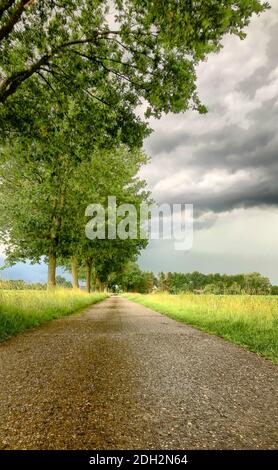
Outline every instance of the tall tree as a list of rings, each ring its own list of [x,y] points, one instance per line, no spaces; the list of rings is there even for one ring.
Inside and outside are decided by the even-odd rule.
[[[86,207],[92,203],[101,204],[105,211],[104,229],[106,239],[108,234],[108,222],[107,213],[109,196],[115,196],[117,206],[125,203],[132,204],[137,209],[137,213],[140,213],[139,207],[141,203],[149,200],[149,193],[146,189],[146,183],[138,177],[139,170],[147,161],[146,154],[136,149],[130,150],[124,145],[117,147],[118,148],[99,151],[92,155],[91,160],[84,161],[79,166],[78,172],[73,175],[71,198],[72,201],[70,215],[72,221],[68,231],[71,241],[68,245],[68,253],[65,260],[60,261],[68,266],[68,259],[74,257],[79,264],[84,266],[82,272],[86,271],[87,288],[89,291],[93,269],[98,276],[102,283],[106,283],[110,273],[114,271],[116,265],[134,257],[146,245],[146,241],[139,238],[122,240],[116,234],[116,239],[90,240],[85,235],[84,228],[89,219],[85,215]],[[116,224],[124,218],[116,215]],[[140,221],[138,217],[138,234]]]
[[[145,198],[144,184],[135,176],[140,167],[146,160],[145,154],[123,146],[113,149],[91,151],[91,155],[84,156],[85,148],[81,149],[77,140],[74,141],[78,158],[72,158],[73,149],[65,143],[66,133],[54,134],[50,141],[21,141],[8,145],[0,169],[0,193],[1,197],[0,206],[1,238],[5,245],[8,261],[12,263],[21,260],[40,261],[42,257],[46,257],[48,264],[48,287],[55,287],[55,274],[58,259],[71,259],[74,264],[74,284],[77,288],[77,262],[84,260],[91,272],[93,258],[97,257],[96,252],[99,247],[85,237],[85,208],[92,203],[107,204],[107,195],[114,195],[119,198],[119,202],[133,202]],[[92,276],[89,271],[88,280]],[[125,250],[129,252],[128,245]]]
[[[39,262],[42,256],[46,257],[48,262],[48,287],[54,287],[57,260],[57,256],[65,251],[68,240],[66,226],[67,202],[70,189],[68,185],[71,173],[73,169],[70,156],[66,154],[62,154],[49,147],[48,159],[44,158],[47,148],[37,142],[33,145],[33,149],[29,148],[30,154],[26,154],[26,149],[21,142],[7,149],[6,158],[0,166],[1,183],[0,187],[1,201],[1,238],[5,245],[7,258],[12,263],[20,260],[24,261],[28,259],[34,262]]]

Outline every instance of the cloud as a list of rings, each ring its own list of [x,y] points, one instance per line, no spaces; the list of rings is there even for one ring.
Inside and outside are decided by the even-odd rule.
[[[193,112],[180,115],[168,115],[152,123],[155,133],[145,142],[146,151],[152,156],[152,162],[143,172],[153,192],[154,198],[159,202],[181,202],[194,204],[196,215],[200,216],[207,212],[217,214],[239,208],[278,206],[278,135],[277,131],[278,113],[278,71],[276,54],[278,38],[278,7],[274,4],[274,9],[255,19],[250,26],[247,39],[242,41],[235,37],[227,37],[224,42],[224,48],[220,53],[209,57],[198,69],[198,79],[201,98],[209,107],[209,112],[205,117]]]
[[[152,157],[152,162],[142,172],[153,192],[157,202],[194,203],[194,248],[188,253],[175,252],[173,241],[153,241],[139,260],[143,268],[159,271],[192,271],[232,273],[258,271],[270,277],[272,281],[278,283],[277,265],[278,259],[277,241],[278,231],[278,78],[277,46],[278,40],[278,1],[273,0],[271,10],[252,21],[248,27],[246,40],[242,41],[235,37],[225,37],[223,50],[219,54],[210,56],[198,69],[198,83],[201,99],[209,107],[209,114],[201,116],[193,112],[178,115],[170,114],[157,121],[151,121],[154,132],[145,143],[146,152]]]
[[[277,66],[277,53],[278,33],[277,22],[268,29],[268,37],[269,39],[267,43],[265,57],[265,63],[261,66],[255,69],[253,73],[247,78],[238,83],[237,88],[240,92],[242,92],[250,98],[254,98],[257,91],[265,87],[271,80],[270,76],[272,72]],[[272,18],[277,17],[277,11],[272,12]]]

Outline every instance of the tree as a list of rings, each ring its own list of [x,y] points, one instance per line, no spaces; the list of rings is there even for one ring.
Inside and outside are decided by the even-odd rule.
[[[229,294],[237,295],[241,294],[241,289],[240,285],[235,282],[233,282],[228,288],[226,293]]]
[[[271,295],[278,295],[278,286],[275,285],[271,287]]]
[[[78,258],[76,255],[72,255],[70,260],[71,262],[71,267],[72,281],[72,285],[73,289],[77,289],[79,288],[78,269]]]
[[[207,284],[204,289],[204,293],[207,294],[219,294],[221,293],[219,287],[218,288],[217,284]]]
[[[90,254],[91,266],[91,277],[89,280],[89,275],[88,266],[86,266],[85,273],[87,291],[90,291],[92,280],[97,289],[101,290],[105,287],[111,286],[114,282],[115,276],[121,276],[125,271],[127,263],[135,261],[141,249],[146,246],[146,240],[120,240],[97,240],[91,243],[87,256]]]
[[[102,90],[105,82],[108,89],[116,86],[127,103],[136,106],[142,98],[148,103],[147,115],[171,111],[177,112],[186,110],[190,107],[204,111],[196,91],[196,77],[195,68],[199,61],[204,60],[207,54],[219,50],[223,36],[227,33],[236,34],[241,38],[245,37],[244,29],[248,24],[252,15],[262,13],[269,5],[261,0],[208,0],[201,2],[186,0],[179,2],[172,0],[166,2],[159,0],[148,1],[142,0],[49,0],[0,0],[0,27],[1,69],[0,102],[5,103],[7,99],[17,92],[20,87],[30,80],[38,79],[50,88],[56,82],[62,83],[65,92],[75,94],[79,91],[88,95],[93,95],[98,100],[103,98],[98,90]]]
[[[56,282],[57,286],[66,288],[70,288],[71,287],[71,283],[68,281],[67,280],[67,279],[60,275],[56,276]]]
[[[91,241],[85,237],[85,208],[92,203],[107,204],[107,196],[112,194],[118,198],[118,203],[129,202],[137,205],[149,196],[144,188],[146,184],[136,176],[140,168],[146,161],[146,156],[138,150],[130,150],[123,145],[113,149],[92,151],[90,156],[85,154],[87,149],[82,148],[77,137],[74,141],[78,158],[72,158],[72,149],[65,140],[68,136],[67,132],[61,131],[53,135],[51,140],[30,141],[26,139],[7,146],[5,157],[0,168],[1,183],[0,187],[1,201],[1,237],[6,247],[7,260],[11,263],[28,260],[39,262],[43,256],[48,262],[48,287],[54,287],[56,283],[55,276],[57,261],[61,264],[71,259],[74,284],[77,288],[78,263],[85,263],[87,267],[87,285],[90,289],[92,264],[99,269],[99,274],[103,279],[114,267],[116,254],[123,260],[138,253],[138,250],[146,244],[145,240],[133,240],[117,241],[111,240]],[[105,268],[104,260],[110,263]]]
[[[167,281],[167,275],[163,272],[162,272],[158,274],[158,290],[163,292],[164,291],[168,291],[169,289],[169,285]]]
[[[261,294],[269,294],[271,291],[271,284],[268,278],[263,276],[258,273],[254,272],[256,273],[250,273],[245,275],[244,278],[244,289],[245,293],[253,295],[256,294],[260,295]]]
[[[131,292],[148,293],[152,292],[155,282],[155,278],[152,272],[143,272],[135,262],[128,262],[125,266],[122,272],[116,273],[111,278],[109,282],[110,287],[113,288],[113,286],[118,285],[122,290]]]
[[[26,148],[20,143],[7,149],[6,159],[2,160],[1,171],[1,185],[0,189],[1,199],[1,237],[6,249],[7,260],[12,264],[20,260],[23,261],[30,260],[35,263],[40,261],[43,256],[48,259],[48,287],[55,287],[55,274],[58,254],[62,254],[67,246],[68,236],[64,225],[67,208],[66,199],[69,192],[68,183],[70,176],[70,159],[67,155],[57,154],[51,155],[51,147],[49,151],[48,160],[44,158],[40,159],[47,149],[37,143],[33,147],[33,153],[26,156]]]
[[[90,290],[93,272],[97,275],[100,281],[105,284],[111,272],[120,269],[119,265],[124,264],[125,260],[133,258],[146,244],[146,240],[134,239],[121,240],[117,237],[111,240],[89,239],[85,236],[85,226],[89,221],[85,214],[85,210],[89,204],[98,203],[105,209],[107,216],[108,196],[115,196],[117,205],[125,203],[132,204],[140,214],[139,206],[143,201],[148,203],[149,193],[146,189],[146,182],[137,176],[140,169],[147,161],[146,155],[138,149],[129,150],[127,146],[121,145],[116,148],[103,149],[93,153],[90,158],[85,159],[79,164],[77,172],[72,175],[71,190],[71,203],[69,213],[67,217],[68,223],[67,235],[69,240],[66,253],[59,263],[69,267],[68,259],[75,260],[75,273],[78,265],[84,268],[80,271],[81,278],[86,278],[87,290]],[[107,237],[107,219],[105,225],[105,237]],[[118,216],[116,222],[120,221],[122,217]],[[137,219],[138,226],[141,220]]]

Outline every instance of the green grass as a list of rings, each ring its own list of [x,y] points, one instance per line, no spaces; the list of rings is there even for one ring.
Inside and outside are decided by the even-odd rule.
[[[159,293],[146,295],[136,294],[124,294],[125,297],[151,308],[176,320],[187,323],[199,329],[224,338],[247,349],[272,360],[278,363],[278,297],[272,296],[233,296],[225,295],[221,296],[211,295],[196,295],[190,294],[172,295],[165,293]]]
[[[56,289],[52,291],[18,291],[12,290],[8,291],[0,291],[0,342],[26,329],[36,327],[45,322],[51,320],[73,313],[85,307],[104,299],[108,295],[101,293],[94,293],[90,294],[80,291],[75,291],[67,289]]]

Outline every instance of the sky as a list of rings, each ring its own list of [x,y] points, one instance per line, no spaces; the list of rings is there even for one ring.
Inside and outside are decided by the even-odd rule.
[[[156,202],[194,204],[194,241],[192,249],[187,252],[175,251],[173,241],[163,240],[153,240],[139,258],[139,264],[144,270],[192,272],[190,271],[233,273],[258,271],[269,277],[273,283],[278,283],[278,132],[276,132],[278,120],[278,64],[277,55],[278,33],[278,0],[271,0],[272,9],[259,17],[254,17],[247,31],[247,38],[243,41],[233,36],[226,36],[220,53],[212,55],[198,67],[198,88],[201,99],[208,108],[208,113],[204,116],[192,111],[179,114],[169,114],[151,122],[153,133],[145,142],[145,150],[152,160],[140,173],[146,180]],[[23,278],[29,281],[46,281],[46,266],[29,266],[20,264],[0,274],[4,278]]]
[[[273,283],[278,283],[278,139],[278,58],[277,54],[278,34],[278,1],[271,2],[273,8],[259,17],[255,17],[246,31],[249,36],[243,41],[233,36],[225,36],[222,52],[210,56],[198,69],[198,85],[200,97],[210,111],[204,116],[192,111],[178,115],[170,114],[150,123],[154,131],[145,143],[145,150],[151,157],[151,163],[142,171],[157,202],[180,203],[193,203],[195,219],[193,248],[188,252],[175,251],[173,242],[164,240],[151,242],[140,258],[140,264],[145,270],[190,272],[196,270],[206,273],[212,272],[231,273],[258,271],[270,277]]]

